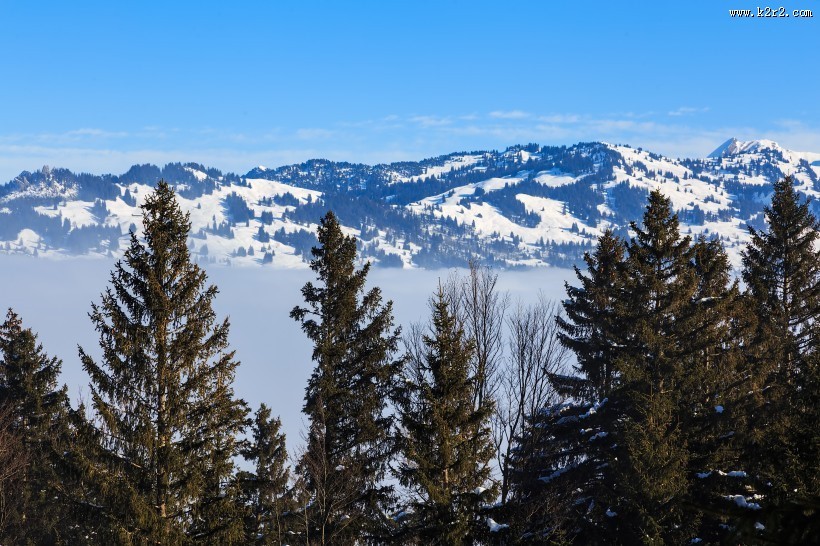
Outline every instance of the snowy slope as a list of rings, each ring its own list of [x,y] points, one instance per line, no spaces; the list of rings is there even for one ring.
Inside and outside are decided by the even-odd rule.
[[[181,206],[189,212],[192,227],[189,247],[199,260],[242,266],[306,267],[318,219],[328,209],[336,210],[348,233],[359,238],[362,258],[393,267],[441,267],[476,258],[501,266],[534,265],[565,265],[576,263],[606,227],[628,237],[630,220],[639,220],[647,193],[657,188],[670,198],[680,216],[683,233],[721,238],[736,265],[748,237],[747,225],[762,226],[762,209],[768,201],[773,181],[791,174],[801,193],[820,200],[820,153],[790,151],[769,140],[743,141],[730,138],[705,159],[673,159],[629,146],[589,143],[566,147],[514,146],[504,151],[454,154],[420,162],[372,166],[316,160],[276,169],[257,167],[244,176],[223,173],[197,164],[135,167],[123,176],[82,177],[58,168],[24,173],[0,189],[0,252],[35,254],[46,257],[120,255],[128,243],[128,229],[140,227],[139,206],[160,176],[176,187]]]

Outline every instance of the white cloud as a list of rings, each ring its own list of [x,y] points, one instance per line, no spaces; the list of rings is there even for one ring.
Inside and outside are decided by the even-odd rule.
[[[531,117],[529,113],[519,110],[512,110],[510,111],[494,111],[489,113],[489,117],[496,119],[518,120],[527,119]]]
[[[441,117],[429,115],[417,115],[409,118],[410,121],[419,125],[425,128],[450,126],[453,120],[449,117]]]
[[[123,173],[133,164],[196,161],[226,171],[242,173],[259,164],[273,166],[301,162],[315,157],[373,164],[422,159],[461,150],[502,149],[510,145],[532,142],[549,145],[571,145],[580,141],[602,141],[642,147],[671,157],[703,157],[731,136],[743,139],[769,138],[794,151],[820,152],[820,129],[794,119],[781,120],[768,127],[708,126],[694,122],[695,116],[667,116],[665,112],[630,112],[596,116],[569,112],[533,113],[527,118],[512,116],[473,114],[390,116],[293,129],[275,127],[258,131],[227,131],[207,127],[184,130],[172,127],[140,127],[131,131],[84,128],[58,133],[0,135],[0,183],[10,180],[22,171],[38,169],[44,164],[68,168],[76,172]]]
[[[74,130],[68,131],[62,134],[65,137],[77,137],[81,138],[85,137],[102,138],[124,138],[130,136],[126,131],[109,131],[97,128],[81,128]]]
[[[668,112],[667,114],[674,117],[685,116],[708,112],[710,108],[706,107],[702,107],[698,108],[694,107],[679,107],[678,109]]]

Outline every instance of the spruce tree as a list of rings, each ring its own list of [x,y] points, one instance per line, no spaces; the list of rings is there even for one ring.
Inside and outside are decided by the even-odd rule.
[[[577,288],[565,283],[567,298],[564,302],[566,317],[558,316],[557,321],[560,329],[559,338],[562,344],[574,352],[577,358],[576,377],[553,376],[552,380],[566,393],[577,399],[597,402],[609,395],[616,382],[616,357],[622,343],[615,342],[624,330],[620,308],[623,297],[623,264],[625,257],[625,244],[608,229],[599,239],[595,253],[583,255],[588,270],[586,276],[575,266],[575,273],[581,285]]]
[[[578,377],[553,376],[555,382],[571,399],[533,415],[518,449],[516,494],[529,526],[522,529],[533,533],[549,531],[551,539],[588,544],[681,543],[699,537],[703,512],[693,492],[709,497],[707,493],[692,486],[697,476],[731,459],[725,441],[731,420],[721,420],[716,408],[737,398],[738,351],[732,348],[731,336],[735,334],[737,287],[729,285],[727,257],[718,243],[701,241],[693,245],[688,237],[682,238],[669,200],[656,191],[651,193],[642,224],[632,223],[635,236],[625,248],[607,232],[601,239],[595,254],[587,257],[589,274],[579,276],[581,287],[568,287],[567,319],[559,322],[565,343],[578,355]],[[720,455],[705,452],[711,449],[720,449]],[[544,508],[532,511],[533,501]],[[709,520],[716,528],[721,521]]]
[[[117,262],[100,304],[92,304],[91,319],[99,333],[103,359],[99,362],[80,348],[82,365],[91,378],[90,390],[94,419],[80,431],[84,448],[76,453],[77,467],[85,469],[84,482],[91,485],[84,504],[89,507],[89,525],[97,524],[94,541],[124,544],[242,543],[242,524],[230,481],[238,445],[237,435],[243,431],[247,410],[243,401],[234,397],[232,384],[237,364],[228,345],[229,322],[218,322],[212,304],[218,288],[206,285],[206,273],[192,261],[186,243],[190,225],[189,215],[181,211],[171,187],[162,180],[142,206],[144,241],[134,234],[122,260]]]
[[[583,544],[603,544],[611,540],[615,521],[606,515],[611,512],[604,499],[613,487],[611,462],[618,403],[609,398],[618,384],[619,355],[625,350],[629,328],[625,318],[625,263],[626,245],[608,229],[600,238],[594,253],[584,255],[587,271],[575,270],[580,286],[576,287],[566,284],[567,298],[564,302],[565,316],[557,316],[560,342],[575,353],[577,362],[574,375],[550,374],[550,379],[557,390],[566,397],[564,401],[531,414],[513,452],[513,479],[509,521],[515,534],[528,537],[527,543],[561,543],[567,541]]]
[[[62,362],[56,358],[47,356],[31,329],[23,327],[22,320],[13,310],[9,309],[5,320],[0,326],[0,408],[5,408],[7,420],[5,430],[19,438],[27,465],[9,483],[12,487],[4,488],[0,502],[13,509],[4,514],[4,523],[0,543],[29,544],[48,544],[60,541],[66,512],[60,500],[59,478],[57,467],[67,441],[69,407],[66,386],[58,387],[58,379]]]
[[[791,176],[775,183],[771,205],[764,210],[769,229],[761,231],[750,228],[751,241],[743,254],[743,276],[758,324],[750,356],[756,387],[749,412],[750,420],[743,461],[756,483],[756,493],[763,496],[760,513],[745,511],[746,521],[740,530],[748,537],[764,536],[795,544],[817,539],[820,532],[816,523],[820,508],[820,435],[817,431],[819,387],[817,379],[820,303],[820,255],[817,250],[819,222],[810,211],[808,202],[798,196]]]
[[[386,411],[386,402],[400,362],[391,359],[398,346],[399,330],[393,327],[392,302],[383,304],[380,289],[364,290],[370,263],[356,270],[356,239],[344,235],[334,213],[328,212],[321,220],[318,230],[319,246],[312,249],[311,269],[317,274],[318,286],[309,281],[301,290],[307,307],[294,307],[290,316],[301,323],[303,330],[314,345],[312,357],[316,365],[306,389],[304,412],[310,420],[306,447],[297,467],[305,492],[305,540],[322,544],[348,544],[358,541],[375,540],[389,531],[389,522],[385,512],[392,500],[392,487],[382,483],[393,448],[389,441],[393,419]]]
[[[512,453],[512,495],[507,507],[510,516],[503,522],[510,524],[513,536],[520,536],[523,544],[611,544],[617,533],[616,521],[612,518],[607,496],[614,483],[610,463],[613,457],[615,410],[609,406],[613,402],[606,398],[597,403],[569,400],[543,408],[529,417]]]
[[[691,239],[680,237],[677,216],[672,212],[670,200],[656,190],[650,194],[642,225],[632,222],[632,228],[636,235],[628,245],[625,288],[628,294],[624,324],[629,336],[626,350],[619,356],[618,367],[620,382],[614,397],[620,414],[616,433],[617,449],[612,464],[617,488],[608,500],[612,512],[617,514],[619,541],[648,544],[681,543],[692,538],[698,524],[684,508],[690,477],[688,472],[689,458],[682,415],[689,411],[683,394],[697,373],[697,369],[687,369],[687,320],[693,311],[691,304],[698,287],[692,260]]]
[[[489,461],[493,455],[492,437],[489,423],[493,410],[493,402],[485,398],[479,407],[474,407],[473,397],[477,379],[469,370],[475,347],[473,340],[466,338],[463,327],[449,309],[443,292],[441,287],[431,304],[432,315],[429,333],[422,337],[423,346],[412,352],[408,359],[397,401],[400,418],[399,442],[402,458],[397,470],[399,480],[410,492],[409,506],[411,514],[404,518],[404,532],[408,538],[427,544],[472,544],[486,527],[480,512],[482,506],[496,497],[497,485],[491,482]]]
[[[253,465],[251,470],[238,472],[238,480],[242,493],[242,499],[245,511],[244,524],[245,539],[243,543],[249,545],[269,545],[285,543],[287,534],[294,526],[290,515],[296,507],[289,486],[290,471],[287,465],[287,454],[285,436],[281,431],[281,421],[277,418],[272,418],[270,409],[263,403],[255,414],[251,430],[251,436],[241,450],[242,457]]]
[[[13,409],[8,406],[0,406],[0,538],[10,541],[17,538],[20,534],[14,527],[17,516],[22,510],[23,502],[19,502],[16,490],[26,472],[28,464],[28,459],[22,438],[14,425]]]
[[[744,345],[749,339],[751,314],[745,305],[736,280],[732,282],[728,256],[718,240],[708,241],[700,237],[693,246],[693,266],[699,283],[690,306],[692,311],[685,316],[682,330],[691,333],[681,342],[687,349],[683,364],[691,377],[682,385],[681,402],[688,410],[680,413],[688,451],[690,486],[687,503],[701,521],[696,537],[711,543],[725,540],[731,523],[722,513],[721,507],[727,495],[735,491],[740,484],[738,453],[740,449],[737,432],[747,426],[745,400],[750,387],[748,366],[743,354]]]

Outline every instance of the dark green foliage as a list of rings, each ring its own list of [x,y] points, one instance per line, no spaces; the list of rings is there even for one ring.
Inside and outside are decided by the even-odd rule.
[[[612,464],[618,489],[611,498],[612,510],[620,514],[619,534],[624,543],[662,544],[667,542],[680,543],[692,537],[694,521],[684,513],[682,502],[688,489],[686,432],[680,424],[688,408],[682,398],[688,383],[697,375],[696,370],[684,368],[688,351],[686,322],[693,310],[691,306],[697,287],[697,279],[691,266],[692,250],[689,238],[680,239],[677,217],[672,214],[669,200],[656,191],[651,193],[642,226],[631,225],[637,236],[628,244],[625,287],[629,296],[624,303],[624,326],[629,332],[628,346],[618,358],[619,385],[615,396],[622,412],[617,428],[617,455]]]
[[[743,256],[743,278],[761,316],[765,316],[767,320],[761,322],[761,335],[777,340],[776,348],[780,353],[781,372],[787,381],[801,369],[800,354],[816,350],[817,346],[812,326],[820,304],[820,262],[814,248],[820,224],[811,213],[807,202],[801,202],[793,187],[793,179],[787,178],[775,184],[771,207],[764,209],[769,231],[750,229],[751,241]]]
[[[117,262],[100,304],[93,304],[90,316],[100,336],[101,364],[81,349],[82,365],[91,378],[91,401],[96,419],[81,430],[82,448],[76,453],[78,467],[85,469],[84,481],[90,486],[85,501],[91,515],[84,524],[97,527],[97,539],[122,544],[183,544],[192,543],[229,544],[242,542],[242,522],[230,480],[238,447],[236,437],[245,427],[246,404],[233,396],[232,383],[237,364],[228,348],[228,321],[218,322],[211,306],[218,289],[206,285],[206,274],[191,261],[186,241],[190,225],[188,215],[181,212],[171,188],[161,181],[142,206],[144,243],[133,234],[122,261]]]
[[[254,218],[254,212],[248,205],[244,198],[239,195],[235,192],[232,192],[226,196],[223,202],[226,214],[231,219],[232,225],[236,225],[238,223],[247,223],[250,219]]]
[[[755,416],[746,439],[744,462],[751,471],[757,490],[765,495],[761,514],[754,514],[745,528],[750,529],[751,519],[764,522],[766,536],[775,537],[789,526],[798,526],[789,533],[797,544],[807,539],[804,533],[813,528],[814,539],[818,538],[818,525],[808,526],[809,522],[818,518],[820,501],[820,435],[818,429],[820,386],[818,382],[818,319],[820,315],[820,257],[816,248],[820,224],[810,211],[808,203],[800,199],[793,186],[793,180],[788,177],[775,184],[771,206],[765,208],[768,231],[750,229],[751,241],[743,255],[743,276],[758,324],[751,353],[754,374],[757,380],[750,412]],[[758,535],[753,528],[747,534]]]
[[[397,470],[398,481],[409,490],[408,514],[402,521],[402,535],[424,544],[472,544],[487,527],[481,514],[482,506],[495,498],[498,485],[491,483],[489,462],[494,453],[489,422],[495,404],[486,398],[476,407],[473,401],[478,378],[470,373],[472,356],[475,350],[474,342],[466,337],[462,326],[450,310],[441,287],[437,294],[431,302],[432,314],[429,332],[420,338],[421,345],[411,348],[397,399],[400,422],[399,443],[402,457]]]
[[[629,182],[622,182],[606,190],[610,199],[610,207],[615,209],[619,218],[624,220],[625,224],[634,219],[642,215],[646,201],[649,193],[643,188],[630,186]]]
[[[576,377],[553,377],[553,381],[567,394],[583,400],[600,400],[606,397],[614,386],[616,378],[615,367],[616,356],[619,349],[617,341],[624,331],[620,306],[622,302],[623,286],[622,273],[625,251],[625,244],[608,230],[601,237],[594,253],[584,255],[588,273],[586,277],[576,266],[575,273],[582,286],[574,287],[565,282],[568,297],[564,304],[566,318],[559,316],[557,320],[560,330],[559,337],[562,343],[577,355]]]
[[[611,463],[614,442],[612,415],[617,410],[605,406],[613,403],[607,398],[598,403],[567,401],[544,408],[529,417],[511,455],[511,485],[510,500],[504,508],[505,516],[504,522],[511,526],[511,535],[521,537],[521,544],[612,544],[617,533],[617,521],[611,516],[615,514],[604,500],[613,483]]]
[[[94,216],[95,216],[98,222],[103,223],[109,214],[110,214],[104,201],[99,199],[95,199],[93,206],[89,208],[89,212]]]
[[[317,239],[315,234],[306,230],[298,229],[290,232],[286,232],[283,227],[273,233],[272,239],[287,245],[292,246],[297,254],[301,255],[304,260],[308,261],[311,256],[311,251],[318,243]]]
[[[257,240],[262,243],[268,243],[270,240],[270,236],[264,228],[264,226],[260,225],[257,232],[256,239]]]
[[[618,363],[629,339],[625,320],[626,244],[607,230],[599,240],[594,253],[586,253],[587,273],[575,268],[580,287],[566,286],[568,298],[563,302],[567,317],[557,316],[560,342],[576,354],[575,375],[550,374],[550,379],[557,390],[572,400],[546,408],[529,416],[513,456],[513,490],[510,521],[515,531],[528,537],[527,542],[537,543],[541,540],[557,543],[569,539],[582,544],[605,543],[618,526],[616,520],[608,515],[614,513],[605,501],[614,479],[612,475],[615,439],[615,420],[622,402],[608,398],[619,385]]]
[[[356,270],[356,239],[343,235],[339,222],[331,211],[321,219],[318,231],[319,246],[312,249],[311,269],[316,273],[319,284],[308,283],[301,289],[307,307],[294,307],[290,316],[301,323],[303,330],[314,345],[313,360],[316,364],[306,389],[304,411],[310,420],[307,445],[297,468],[307,498],[303,507],[309,541],[324,544],[348,544],[354,541],[384,536],[388,523],[384,512],[392,501],[392,488],[382,483],[392,449],[388,440],[393,418],[385,413],[387,396],[400,363],[391,359],[397,348],[399,331],[393,327],[392,302],[382,304],[380,289],[364,290],[370,263]]]
[[[21,318],[9,308],[5,321],[0,326],[0,407],[7,422],[2,424],[3,431],[17,438],[20,442],[20,451],[14,456],[26,465],[17,471],[8,483],[0,486],[0,542],[4,544],[48,544],[60,541],[66,511],[56,499],[62,500],[56,467],[66,445],[69,407],[66,386],[58,387],[58,377],[62,362],[56,358],[47,356],[31,330],[23,327]],[[4,462],[10,469],[17,460]]]
[[[557,386],[575,399],[588,403],[565,403],[533,416],[520,444],[516,498],[526,516],[537,524],[522,527],[530,532],[585,543],[659,544],[682,543],[698,536],[705,525],[717,536],[720,520],[703,516],[703,506],[717,501],[695,481],[697,475],[731,462],[728,427],[734,421],[713,408],[723,404],[734,408],[739,397],[738,377],[744,372],[734,338],[742,329],[737,313],[738,289],[729,285],[728,259],[718,243],[681,238],[669,201],[658,192],[651,193],[642,225],[632,224],[635,237],[625,246],[609,232],[602,236],[595,254],[587,256],[588,274],[577,273],[581,287],[568,287],[567,320],[559,319],[563,342],[577,354],[579,376],[552,376]],[[531,502],[543,507],[534,511]]]
[[[313,343],[315,368],[306,390],[304,410],[311,423],[292,483],[281,424],[263,404],[252,421],[230,388],[237,364],[227,346],[228,321],[218,322],[211,306],[217,291],[192,261],[185,241],[190,225],[168,184],[160,183],[143,207],[144,239],[134,236],[91,317],[100,335],[101,361],[79,353],[91,379],[90,408],[70,409],[64,388],[57,388],[60,361],[46,356],[33,334],[11,310],[0,327],[0,544],[382,544],[685,544],[690,543],[811,544],[820,542],[820,258],[817,249],[819,224],[788,178],[777,183],[761,229],[751,229],[751,243],[743,255],[745,294],[732,279],[728,258],[718,240],[682,238],[669,200],[655,191],[629,242],[624,231],[606,231],[576,274],[578,286],[567,285],[566,314],[555,322],[562,344],[576,353],[577,365],[568,375],[535,358],[553,387],[539,390],[513,429],[509,451],[491,441],[488,424],[494,396],[519,396],[508,389],[492,390],[481,375],[479,324],[465,322],[480,305],[441,289],[432,301],[429,330],[413,329],[406,359],[394,361],[399,333],[378,289],[364,290],[369,264],[357,270],[357,240],[344,236],[334,213],[322,218],[311,265],[319,280],[302,288],[305,304],[291,312]],[[585,156],[568,149],[540,149],[527,166],[565,168],[584,174],[589,191],[606,182],[612,158],[604,152]],[[479,246],[448,246],[447,236],[467,227],[446,219],[430,237],[429,260],[461,260]],[[57,224],[53,235],[108,246],[119,235],[119,227],[86,229]],[[501,448],[509,485],[499,506],[488,467],[495,446]],[[378,225],[362,221],[365,255],[391,260],[377,244]],[[308,231],[269,234],[301,250],[317,239]],[[385,476],[390,462],[407,495],[400,509]],[[451,185],[479,175],[458,169],[426,185]],[[516,162],[487,157],[489,172],[511,174]],[[186,181],[204,166],[173,164],[165,168]],[[351,216],[379,210],[370,197],[346,209]],[[378,168],[353,191],[383,187]],[[240,212],[248,205],[234,194],[225,205]],[[609,186],[618,195],[635,196],[627,187]],[[238,472],[233,461],[241,455],[249,465]],[[321,184],[334,184],[333,176],[317,172]],[[230,233],[230,223],[215,224],[211,230]],[[44,169],[35,180],[64,173]],[[99,199],[93,209],[102,216],[107,203]],[[273,259],[268,245],[260,262]],[[554,388],[567,398],[556,404]],[[386,400],[395,400],[394,417]],[[251,425],[247,439],[238,438]]]
[[[268,211],[262,211],[260,214],[259,218],[261,223],[265,225],[271,225],[273,222],[273,216],[272,212]]]
[[[245,511],[244,524],[244,545],[272,545],[285,543],[287,532],[295,528],[292,512],[296,507],[289,487],[290,470],[287,466],[287,453],[284,434],[280,432],[282,422],[277,418],[272,418],[270,409],[263,404],[256,413],[251,429],[251,436],[240,452],[243,458],[253,465],[252,470],[239,472],[237,478]]]

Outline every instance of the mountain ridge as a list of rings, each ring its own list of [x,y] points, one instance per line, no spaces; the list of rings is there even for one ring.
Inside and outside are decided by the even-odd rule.
[[[606,228],[628,237],[630,221],[640,219],[648,191],[658,188],[670,198],[686,233],[721,238],[735,264],[748,237],[747,225],[762,227],[762,211],[774,180],[793,174],[799,191],[812,198],[820,197],[820,165],[812,164],[820,154],[790,151],[769,140],[740,141],[732,138],[703,159],[673,159],[628,145],[588,142],[566,146],[514,145],[502,151],[457,152],[423,160],[371,165],[315,159],[274,168],[255,167],[242,176],[197,164],[135,165],[121,175],[93,175],[46,167],[36,172],[25,171],[0,188],[0,252],[54,257],[80,255],[120,255],[126,245],[128,229],[138,229],[138,205],[160,177],[174,185],[183,207],[191,213],[192,228],[189,246],[198,260],[236,265],[271,265],[281,267],[307,267],[317,221],[328,209],[334,210],[348,233],[358,237],[361,257],[382,266],[435,268],[463,265],[472,258],[503,268],[574,265]]]

